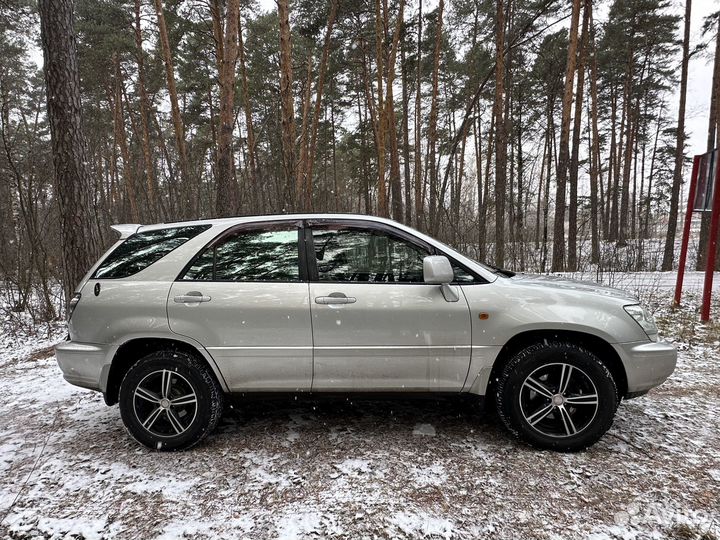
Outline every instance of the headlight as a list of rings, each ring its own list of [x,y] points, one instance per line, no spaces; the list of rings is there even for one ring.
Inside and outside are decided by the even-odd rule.
[[[653,316],[645,309],[639,305],[630,305],[628,306],[624,306],[624,310],[638,323],[651,340],[657,341],[658,337],[658,330]]]

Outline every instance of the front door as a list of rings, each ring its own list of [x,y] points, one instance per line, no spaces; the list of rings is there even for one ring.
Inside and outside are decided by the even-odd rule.
[[[170,326],[174,332],[193,338],[204,346],[215,360],[231,391],[306,391],[310,389],[312,377],[312,340],[308,286],[304,278],[299,241],[301,229],[300,223],[283,222],[246,225],[229,230],[204,249],[190,264],[183,276],[173,284],[168,299],[168,314]]]
[[[392,230],[358,222],[338,222],[312,225],[312,244],[309,255],[311,312],[314,343],[314,374],[312,387],[314,391],[460,391],[466,379],[471,355],[471,335],[469,307],[459,287],[455,287],[460,301],[448,302],[443,296],[439,286],[423,283],[423,258],[430,254],[428,248]]]

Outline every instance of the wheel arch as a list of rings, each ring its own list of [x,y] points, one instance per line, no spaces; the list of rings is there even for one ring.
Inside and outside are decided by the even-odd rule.
[[[485,394],[486,398],[491,397],[494,393],[496,381],[503,368],[515,354],[529,346],[546,341],[557,341],[571,343],[578,345],[594,353],[608,368],[616,384],[621,398],[626,396],[628,389],[627,375],[621,358],[609,342],[596,335],[580,331],[552,329],[548,330],[531,330],[518,333],[505,343],[498,354],[493,364],[489,377]]]
[[[107,405],[113,405],[118,402],[120,385],[125,375],[134,364],[143,357],[151,353],[161,350],[173,350],[182,351],[193,355],[205,363],[211,370],[223,390],[227,393],[227,385],[212,357],[200,345],[176,338],[143,336],[129,339],[118,346],[114,352],[103,390],[104,399]]]

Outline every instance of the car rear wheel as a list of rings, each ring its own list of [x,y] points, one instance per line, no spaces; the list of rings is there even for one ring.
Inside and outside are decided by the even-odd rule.
[[[545,342],[530,346],[516,354],[503,369],[498,380],[495,394],[497,410],[503,423],[512,434],[537,448],[564,451],[579,451],[595,443],[611,426],[619,401],[617,387],[609,370],[595,354],[575,344],[559,342]]]
[[[205,364],[192,355],[182,351],[166,350],[149,354],[133,365],[125,376],[120,387],[119,403],[122,420],[130,434],[139,442],[147,447],[159,450],[180,450],[189,448],[198,443],[215,429],[222,413],[223,403],[223,393],[214,376]]]

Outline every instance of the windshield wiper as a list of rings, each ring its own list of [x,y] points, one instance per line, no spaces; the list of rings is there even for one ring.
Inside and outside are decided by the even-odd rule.
[[[494,273],[502,275],[508,277],[512,277],[516,275],[516,273],[512,271],[502,268],[496,266],[488,263],[485,263],[485,265],[491,268],[493,272]]]

